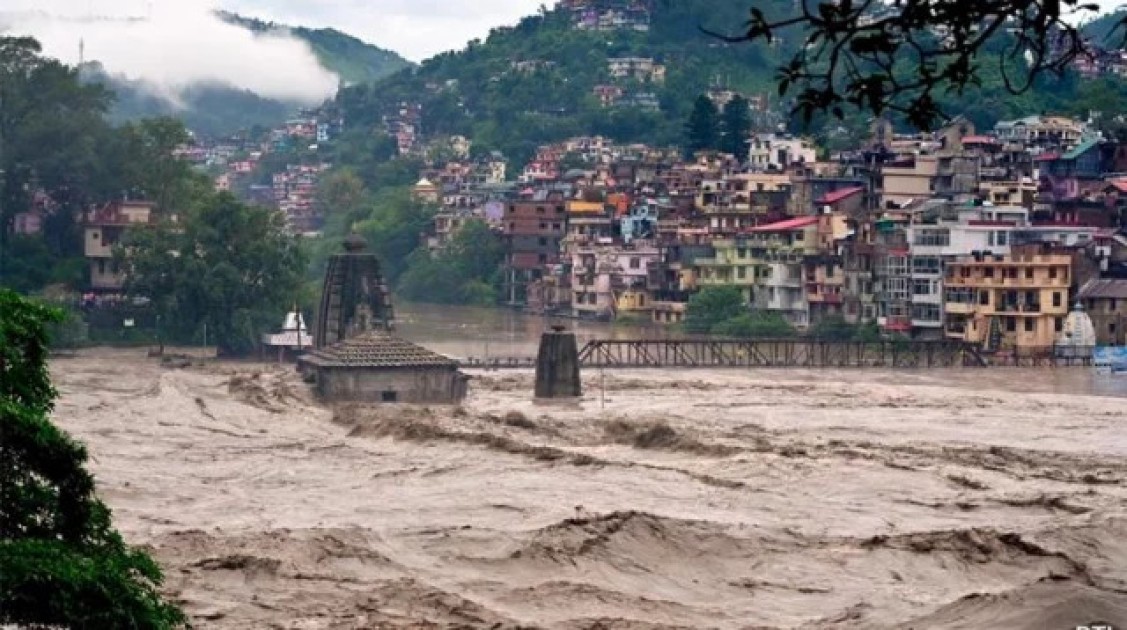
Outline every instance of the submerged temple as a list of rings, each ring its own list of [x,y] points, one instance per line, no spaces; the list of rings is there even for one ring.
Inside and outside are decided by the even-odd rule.
[[[354,233],[344,242],[345,252],[331,257],[326,274],[322,299],[315,327],[315,348],[299,358],[299,369],[321,399],[330,402],[389,402],[451,404],[461,401],[466,395],[468,378],[460,372],[456,361],[394,336],[391,331],[393,319],[391,301],[375,255],[366,251],[366,242]]]
[[[323,285],[322,297],[315,324],[314,339],[316,348],[321,348],[368,330],[391,330],[394,318],[390,297],[377,257],[367,250],[367,242],[354,232],[346,238],[343,244],[345,251],[332,256],[329,260]]]

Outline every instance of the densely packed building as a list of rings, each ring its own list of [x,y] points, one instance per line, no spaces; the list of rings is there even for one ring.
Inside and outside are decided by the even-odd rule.
[[[682,322],[690,296],[707,286],[736,286],[751,309],[776,313],[800,331],[835,315],[853,323],[875,322],[884,333],[920,339],[953,339],[979,344],[989,350],[1051,348],[1069,312],[1078,305],[1103,312],[1093,316],[1101,342],[1122,342],[1127,303],[1127,238],[1120,235],[1127,195],[1127,149],[1075,120],[1038,116],[1000,123],[987,133],[960,118],[933,134],[898,134],[886,123],[873,124],[870,140],[855,150],[821,157],[809,142],[775,133],[751,136],[751,159],[743,163],[723,154],[700,154],[693,159],[643,146],[619,146],[603,138],[580,138],[541,148],[513,183],[467,184],[470,165],[441,182],[443,206],[431,241],[436,247],[449,237],[458,215],[488,220],[506,245],[505,302],[534,312],[588,318],[646,320],[661,324]]]

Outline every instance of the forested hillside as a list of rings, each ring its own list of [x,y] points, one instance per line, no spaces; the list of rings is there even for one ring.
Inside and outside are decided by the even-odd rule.
[[[497,149],[519,161],[529,156],[539,144],[575,135],[601,134],[620,141],[644,141],[654,144],[680,144],[694,99],[714,85],[765,97],[777,113],[788,114],[789,103],[779,98],[776,83],[777,66],[788,60],[802,42],[801,32],[784,32],[772,45],[725,42],[702,31],[738,34],[746,22],[750,2],[726,0],[654,0],[648,31],[625,29],[605,31],[576,29],[572,12],[564,8],[544,10],[512,27],[495,28],[484,41],[473,41],[462,51],[443,54],[373,85],[359,85],[343,90],[337,99],[348,121],[365,133],[405,102],[422,105],[421,131],[426,136],[460,134],[472,138],[478,151]],[[1044,78],[1020,96],[1007,92],[995,61],[983,60],[982,85],[942,97],[946,114],[964,114],[985,129],[1002,119],[1047,112],[1086,116],[1092,110],[1115,113],[1127,92],[1120,79],[1080,80],[1074,75]],[[616,57],[646,57],[666,66],[664,81],[612,79],[606,60]],[[808,125],[792,120],[790,127],[823,136],[863,129],[869,116],[850,111],[842,122],[819,116]],[[595,94],[596,86],[613,84],[629,94],[652,94],[660,107],[655,112],[626,103],[607,108]],[[769,16],[785,16],[794,9],[792,1],[770,0],[755,5]],[[989,46],[992,51],[1002,51],[1007,43],[1004,34]]]

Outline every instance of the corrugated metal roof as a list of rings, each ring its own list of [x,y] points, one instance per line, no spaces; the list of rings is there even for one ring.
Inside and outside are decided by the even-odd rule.
[[[423,347],[381,331],[369,331],[321,349],[315,350],[302,356],[302,362],[321,367],[376,367],[399,368],[426,367],[456,367],[457,363],[453,359],[433,352]]]
[[[863,192],[865,189],[861,186],[851,187],[838,190],[828,193],[815,203],[822,204],[834,204],[856,194]]]
[[[1099,144],[1100,140],[1099,138],[1093,138],[1082,142],[1072,149],[1064,154],[1061,159],[1069,160],[1076,159],[1089,150]]]
[[[1081,299],[1127,299],[1127,280],[1121,279],[1104,278],[1091,280],[1080,289],[1078,297]]]
[[[750,232],[767,232],[786,231],[803,228],[814,224],[818,222],[818,217],[800,217],[766,225],[754,227],[748,230]]]

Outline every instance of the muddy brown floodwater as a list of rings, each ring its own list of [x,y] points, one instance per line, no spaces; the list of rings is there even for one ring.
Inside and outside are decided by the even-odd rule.
[[[51,365],[62,395],[55,415],[60,424],[88,444],[100,491],[130,543],[149,546],[166,570],[168,594],[183,604],[198,628],[548,627],[553,628],[1070,628],[1096,620],[1127,627],[1127,403],[1120,383],[1082,371],[965,370],[899,373],[872,371],[620,371],[585,374],[585,397],[574,405],[534,405],[530,372],[475,373],[469,398],[462,407],[321,407],[289,368],[267,364],[215,364],[168,370],[138,351],[92,350]]]

